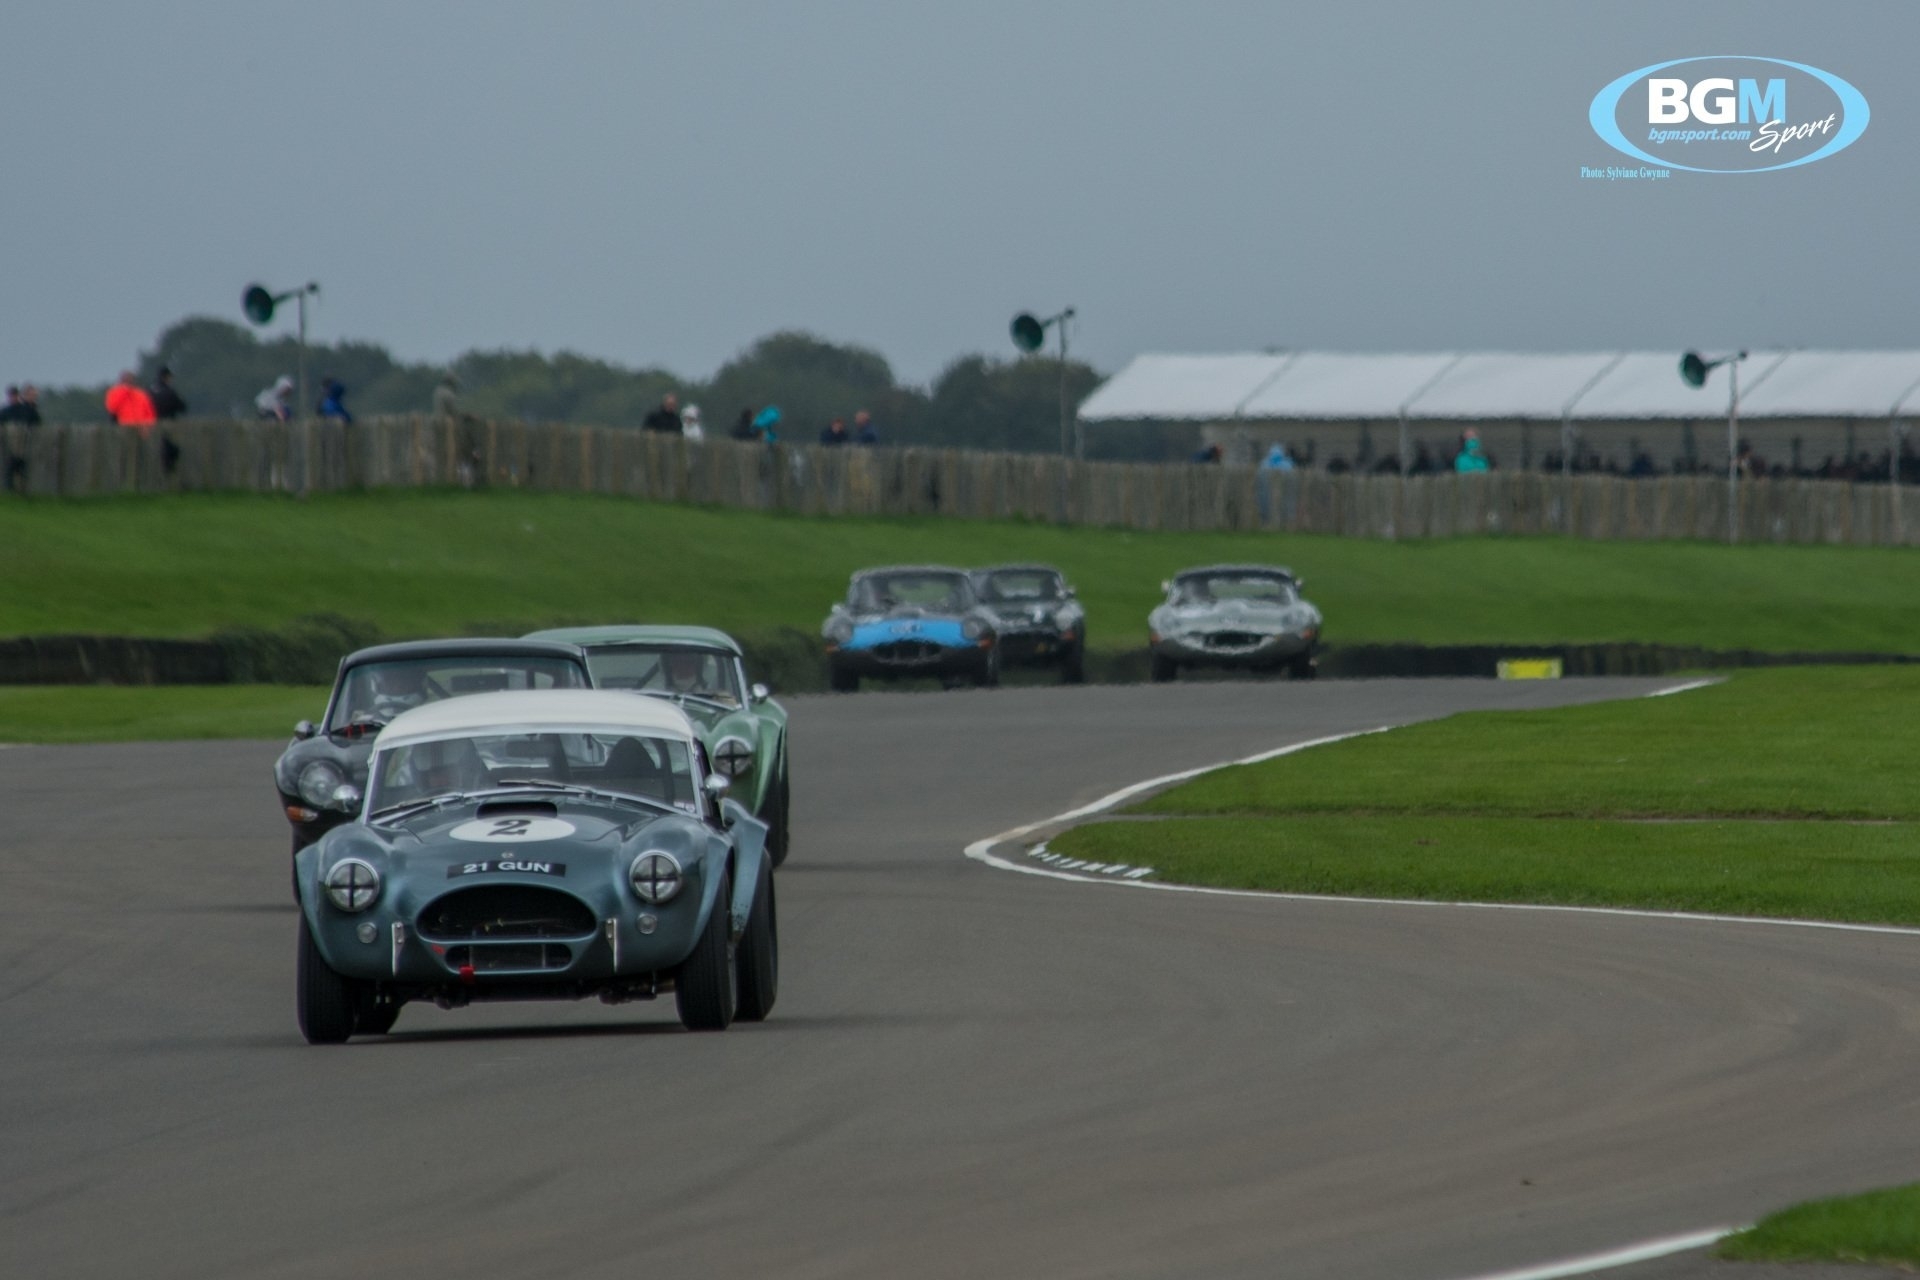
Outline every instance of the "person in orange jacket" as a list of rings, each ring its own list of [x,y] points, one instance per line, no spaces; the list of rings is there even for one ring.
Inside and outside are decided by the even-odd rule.
[[[143,437],[150,433],[151,428],[158,418],[150,395],[140,384],[135,374],[130,370],[122,373],[118,382],[107,390],[104,401],[108,415],[117,425],[138,429]]]

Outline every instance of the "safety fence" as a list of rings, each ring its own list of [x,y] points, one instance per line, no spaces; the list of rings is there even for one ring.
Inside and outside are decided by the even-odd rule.
[[[7,427],[8,454],[25,462],[20,486],[27,494],[68,497],[179,491],[325,492],[458,486],[617,495],[653,501],[820,515],[935,516],[1190,531],[1278,531],[1411,539],[1488,534],[1562,534],[1591,539],[1727,539],[1730,489],[1724,478],[1689,476],[1637,478],[1510,472],[1416,476],[1270,472],[1220,465],[1078,462],[1054,456],[941,449],[700,442],[624,428],[419,418],[383,418],[350,424],[195,421],[169,423],[147,434],[102,423]],[[1792,479],[1743,480],[1733,495],[1735,535],[1744,542],[1904,545],[1917,541],[1898,486]]]

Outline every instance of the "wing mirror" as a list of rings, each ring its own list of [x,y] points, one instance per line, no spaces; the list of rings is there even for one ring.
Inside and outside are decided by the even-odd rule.
[[[1064,591],[1064,597],[1067,599],[1073,599],[1077,598],[1077,590],[1069,585]]]
[[[766,683],[754,683],[749,690],[751,699],[756,704],[763,703],[769,699],[772,691]]]
[[[704,783],[704,789],[707,795],[717,801],[727,793],[731,785],[730,780],[722,775],[715,773],[707,776]]]
[[[1171,592],[1171,579],[1163,580],[1160,585],[1162,592]]]
[[[336,810],[350,813],[359,809],[363,800],[363,794],[360,788],[350,783],[343,783],[332,792],[329,806]]]
[[[294,726],[293,732],[296,739],[305,740],[313,738],[317,732],[315,726],[310,720],[302,719]]]
[[[1297,591],[1304,590],[1305,584],[1304,578],[1296,577],[1294,580],[1294,586]]]

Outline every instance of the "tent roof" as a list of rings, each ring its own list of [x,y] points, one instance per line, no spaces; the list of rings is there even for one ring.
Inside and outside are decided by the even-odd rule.
[[[1679,355],[1669,352],[1367,354],[1300,352],[1283,355],[1144,355],[1137,357],[1081,404],[1080,417],[1089,422],[1148,419],[1178,421],[1378,420],[1406,414],[1411,420],[1559,420],[1564,413],[1578,420],[1714,418],[1725,414],[1726,375],[1716,368],[1703,388],[1689,387],[1678,374]],[[1920,351],[1754,351],[1741,366],[1741,414],[1753,418],[1885,418],[1897,412],[1920,413]]]

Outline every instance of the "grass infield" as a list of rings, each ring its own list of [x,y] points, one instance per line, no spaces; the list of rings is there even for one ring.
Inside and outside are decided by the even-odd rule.
[[[627,499],[517,492],[412,491],[294,498],[250,495],[181,495],[80,500],[0,500],[0,635],[75,633],[193,637],[231,626],[277,627],[316,611],[369,620],[389,637],[527,629],[559,622],[623,620],[702,622],[747,632],[788,626],[812,633],[854,568],[878,563],[1043,560],[1064,568],[1082,592],[1095,649],[1139,648],[1162,578],[1194,563],[1249,561],[1290,563],[1327,616],[1330,642],[1537,643],[1640,641],[1730,649],[1907,651],[1920,635],[1920,558],[1900,549],[1609,542],[1496,537],[1402,543],[1321,536],[1156,533],[1005,522],[812,518],[641,503]]]
[[[253,685],[145,687],[71,686],[0,686],[0,743],[60,743],[238,738],[287,738],[298,719],[319,719],[330,691],[324,687]]]
[[[1772,1214],[1751,1228],[1728,1237],[1717,1246],[1719,1257],[1744,1261],[1865,1263],[1908,1270],[1920,1268],[1920,1183],[1858,1195],[1811,1202]]]
[[[1920,723],[1906,710],[1920,703],[1920,671],[1901,667],[1743,671],[1722,685],[1669,697],[1533,712],[1470,713],[1212,773],[1138,803],[1118,819],[1085,825],[1054,838],[1049,847],[1069,857],[1155,868],[1158,878],[1185,883],[1317,894],[1603,906],[1920,925],[1920,800],[1906,783],[1920,750]]]

